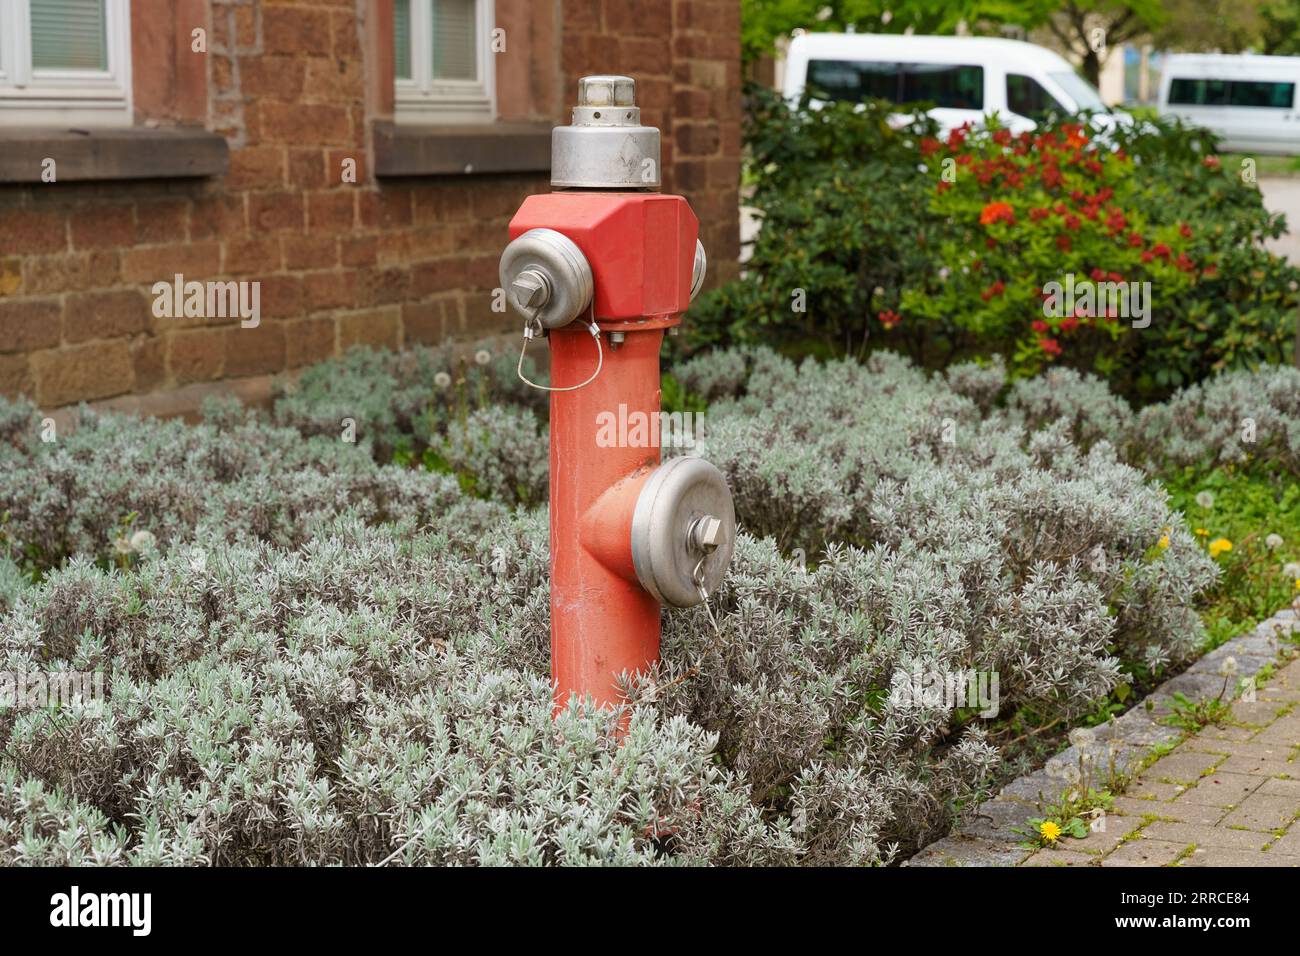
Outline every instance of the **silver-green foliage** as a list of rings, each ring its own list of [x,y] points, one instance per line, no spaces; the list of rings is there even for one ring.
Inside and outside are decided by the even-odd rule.
[[[1277,365],[1252,372],[1234,371],[1182,390],[1165,403],[1143,409],[1132,435],[1133,457],[1155,470],[1171,467],[1206,467],[1225,462],[1240,464],[1252,463],[1278,474],[1300,479],[1300,369]]]
[[[617,734],[618,715],[573,705],[553,725],[548,674],[520,647],[546,640],[545,522],[537,515],[501,522],[487,547],[415,530],[410,521],[378,529],[348,517],[298,551],[212,539],[201,545],[147,557],[126,577],[75,560],[22,597],[0,625],[0,666],[16,671],[58,664],[113,674],[104,708],[0,713],[0,863],[287,864],[332,863],[514,863],[795,862],[799,851],[784,827],[767,825],[732,773],[716,764],[713,736],[695,724],[645,705],[628,712],[626,737]]]
[[[960,366],[934,378],[893,357],[798,366],[765,349],[705,358],[677,374],[690,390],[712,397],[703,452],[728,473],[744,528],[729,577],[705,609],[666,612],[661,671],[628,687],[634,705],[622,716],[573,707],[551,722],[546,516],[471,500],[452,477],[374,465],[369,449],[337,438],[338,406],[282,405],[277,428],[225,406],[198,427],[90,415],[52,446],[39,442],[31,408],[0,404],[0,510],[10,562],[0,561],[0,669],[102,669],[112,675],[105,709],[0,713],[0,863],[63,863],[880,863],[942,831],[978,794],[1000,757],[977,718],[943,704],[893,700],[887,692],[899,669],[999,672],[1002,716],[1026,706],[1045,719],[1079,717],[1121,680],[1121,663],[1153,666],[1185,655],[1200,633],[1191,603],[1215,573],[1157,487],[1116,457],[1125,411],[1079,375],[1006,387],[1001,367]],[[445,408],[432,448],[473,488],[512,505],[543,489],[545,436],[531,410],[488,404]],[[157,542],[114,568],[113,542],[129,513]],[[1233,410],[1255,400],[1256,379],[1220,401]],[[1289,395],[1264,387],[1270,407],[1285,412]],[[17,569],[34,561],[46,578],[32,584]]]
[[[296,429],[306,435],[337,435],[345,419],[354,423],[358,440],[368,441],[381,461],[390,460],[394,449],[413,438],[427,444],[441,434],[450,419],[463,419],[468,410],[499,403],[543,410],[547,394],[524,385],[516,375],[517,355],[496,342],[482,342],[473,347],[414,348],[396,353],[355,346],[342,357],[307,368],[296,381],[280,385],[272,414],[276,422]],[[525,376],[545,384],[547,374],[530,358],[525,361]]]
[[[0,554],[40,572],[78,554],[108,562],[120,558],[118,542],[144,531],[158,544],[179,543],[207,528],[231,540],[263,540],[289,546],[303,545],[320,522],[347,511],[376,524],[411,515],[424,523],[455,511],[468,527],[500,511],[500,506],[464,499],[452,477],[376,464],[367,447],[343,440],[341,433],[304,439],[296,430],[263,424],[251,414],[232,415],[228,407],[208,408],[220,423],[195,425],[84,411],[50,443],[41,439],[41,422],[30,407],[18,416],[0,399],[0,417],[17,419],[6,431],[9,441],[0,446]]]

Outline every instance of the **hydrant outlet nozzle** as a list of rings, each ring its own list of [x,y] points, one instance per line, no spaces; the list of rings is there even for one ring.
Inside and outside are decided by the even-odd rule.
[[[545,329],[559,328],[573,321],[590,305],[594,290],[594,282],[590,264],[577,245],[565,235],[551,228],[533,228],[514,239],[503,252],[499,268],[501,288],[509,290],[508,299],[516,310]]]

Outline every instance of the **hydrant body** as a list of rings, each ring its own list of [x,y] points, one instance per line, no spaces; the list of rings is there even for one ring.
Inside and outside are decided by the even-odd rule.
[[[660,351],[665,330],[677,325],[699,283],[698,221],[684,198],[635,188],[597,189],[589,178],[600,168],[599,157],[570,155],[563,168],[584,186],[527,198],[509,225],[511,243],[502,259],[502,281],[517,308],[545,328],[550,348],[550,505],[552,674],[557,712],[575,695],[609,706],[621,702],[618,675],[644,673],[658,661],[661,604],[698,604],[697,586],[681,579],[693,565],[700,582],[719,580],[731,553],[734,522],[729,493],[717,471],[702,461],[669,478],[660,462]],[[695,525],[721,511],[719,540],[700,550]],[[638,168],[637,157],[626,155],[630,145],[647,143],[646,128],[637,126],[622,146],[619,162],[628,170]],[[590,104],[575,110],[575,126],[556,129],[557,152],[564,132],[589,132],[576,124],[583,110],[599,119],[602,112]],[[625,116],[633,119],[629,78],[584,79],[627,85]],[[597,124],[598,138],[618,129]]]

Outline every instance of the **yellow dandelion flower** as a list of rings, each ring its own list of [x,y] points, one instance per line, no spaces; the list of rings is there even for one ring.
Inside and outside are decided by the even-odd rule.
[[[1233,546],[1230,540],[1220,537],[1209,543],[1208,548],[1211,557],[1217,558],[1220,554],[1231,551]]]
[[[1209,533],[1207,529],[1203,528],[1196,528],[1194,533],[1200,537],[1208,537]]]
[[[1170,544],[1170,539],[1168,534],[1164,534],[1157,542],[1157,547],[1163,550],[1169,548]]]
[[[1061,836],[1061,829],[1054,821],[1044,821],[1039,826],[1040,836],[1049,843],[1054,843]]]

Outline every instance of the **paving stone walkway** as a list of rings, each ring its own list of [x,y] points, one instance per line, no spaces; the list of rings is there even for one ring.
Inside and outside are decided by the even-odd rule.
[[[1283,638],[1300,627],[1300,614],[1290,608],[1205,656],[1184,673],[1161,686],[1147,700],[1108,725],[1099,728],[1083,748],[1094,766],[1113,765],[1133,778],[1086,838],[1062,837],[1056,848],[1026,848],[1019,831],[1069,784],[1062,782],[1062,769],[1078,765],[1081,750],[1075,745],[1053,758],[1044,769],[1012,782],[995,798],[982,804],[959,830],[918,853],[903,866],[1300,866],[1300,660],[1295,660],[1295,645]],[[1219,672],[1228,656],[1236,662],[1238,676],[1260,675],[1254,702],[1235,701],[1230,720],[1185,737],[1184,732],[1165,723],[1175,691],[1195,700],[1217,696],[1225,681]],[[1152,761],[1153,747],[1173,748]]]
[[[1021,866],[1213,866],[1300,867],[1300,714],[1300,661],[1293,661],[1258,689],[1255,703],[1237,702],[1232,707],[1232,723],[1204,728],[1141,772],[1104,818],[1105,829],[1092,832],[1084,839],[1064,838],[1060,849],[1038,849]]]

